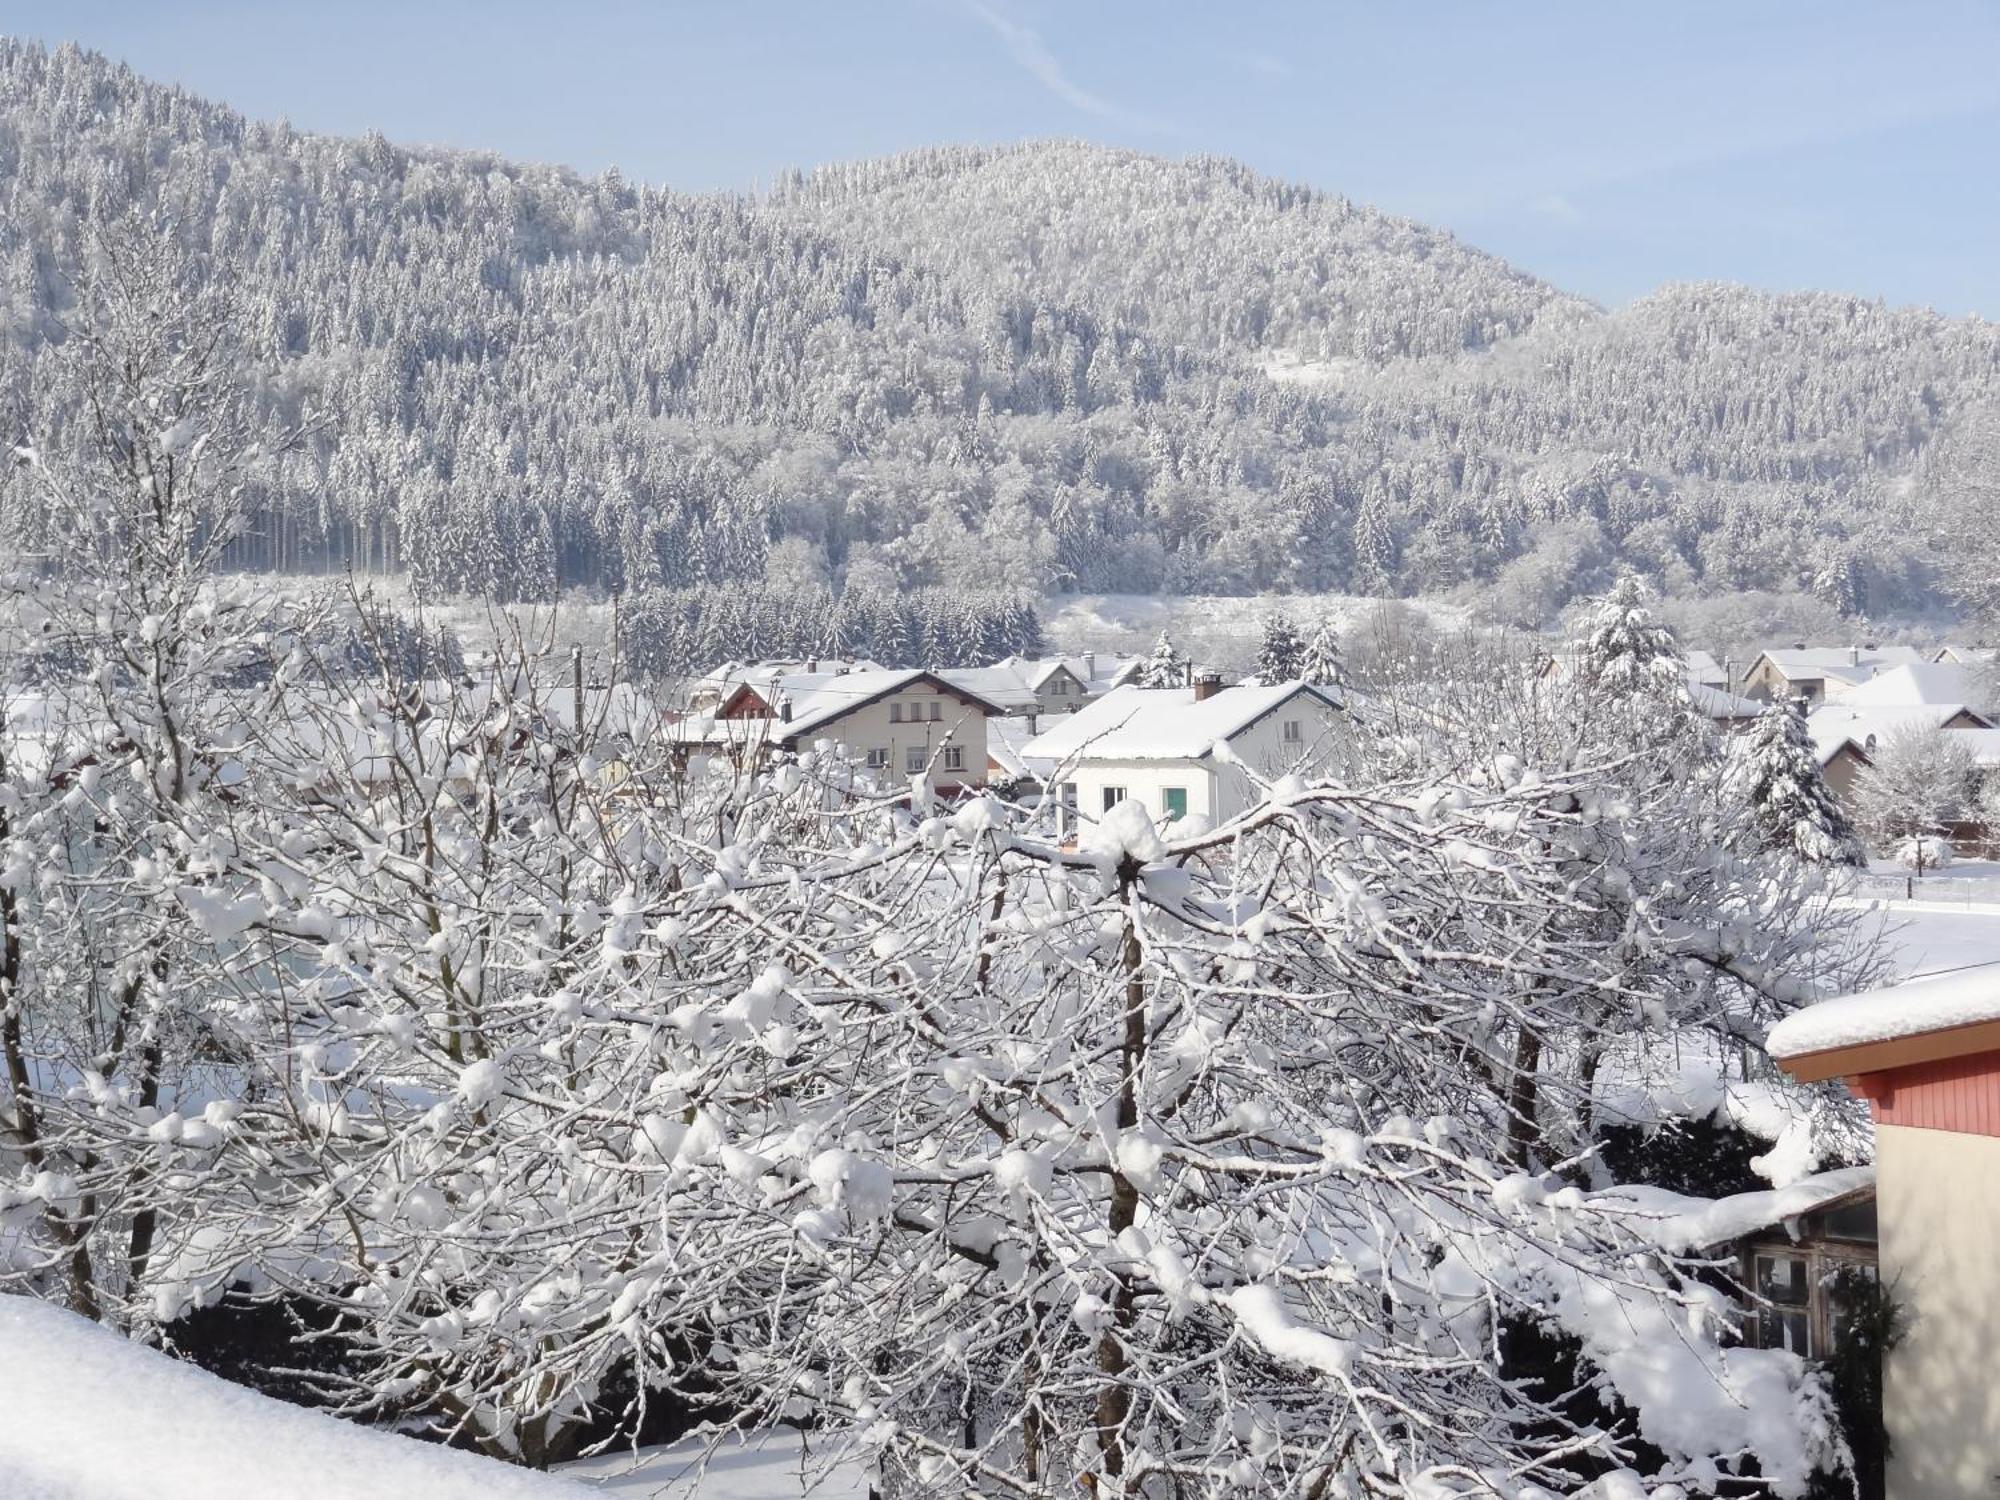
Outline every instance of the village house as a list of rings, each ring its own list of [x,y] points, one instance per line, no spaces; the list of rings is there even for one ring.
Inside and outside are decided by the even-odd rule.
[[[1043,718],[1077,711],[1116,688],[1135,680],[1143,664],[1139,658],[1085,651],[1077,655],[1036,658],[1009,656],[987,667],[944,670],[942,676],[1002,706],[1009,714],[1026,717],[1037,727]]]
[[[998,704],[924,669],[879,669],[770,675],[738,684],[711,714],[691,716],[675,726],[675,738],[688,749],[691,764],[721,758],[738,767],[761,767],[774,752],[796,752],[824,741],[834,745],[882,781],[924,775],[936,792],[949,795],[986,786],[989,766],[988,720],[1004,712]]]
[[[1954,1500],[1993,1493],[2000,1478],[2000,1383],[1992,1379],[1993,1351],[2000,1343],[2000,1092],[2000,960],[1811,1006],[1781,1021],[1768,1035],[1768,1052],[1801,1083],[1839,1079],[1868,1104],[1875,1126],[1880,1277],[1907,1314],[1907,1330],[1885,1360],[1884,1417],[1892,1447],[1886,1476],[1889,1500]]]
[[[1065,827],[1091,822],[1124,800],[1137,800],[1163,822],[1196,816],[1213,825],[1235,816],[1261,800],[1261,781],[1331,763],[1338,753],[1345,711],[1339,691],[1298,682],[1225,687],[1211,675],[1184,689],[1118,688],[1076,713],[1060,719],[1024,747],[1023,758],[1047,784],[1059,787]]]
[[[1685,656],[1689,700],[1697,710],[1726,732],[1746,727],[1761,715],[1767,704],[1738,694],[1729,689],[1727,668],[1708,651],[1691,651]],[[1541,663],[1540,674],[1546,679],[1559,679],[1573,670],[1574,652],[1563,651],[1549,654]]]
[[[1882,647],[1871,645],[1834,648],[1797,646],[1760,652],[1744,676],[1742,693],[1763,703],[1803,697],[1811,706],[1843,699],[1850,690],[1893,668],[1927,664],[1926,655],[1918,648],[1902,646]]]

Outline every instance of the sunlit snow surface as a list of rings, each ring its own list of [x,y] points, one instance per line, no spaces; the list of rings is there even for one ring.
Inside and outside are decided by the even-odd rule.
[[[811,1500],[864,1500],[870,1491],[864,1465],[854,1461],[834,1461],[794,1430],[782,1429],[741,1438],[732,1435],[719,1441],[694,1437],[672,1445],[610,1453],[563,1467],[564,1477],[587,1482],[594,1493],[633,1500],[782,1500],[786,1497],[807,1497]]]
[[[573,1483],[279,1402],[138,1345],[51,1303],[0,1295],[0,1495],[9,1500],[370,1500],[377,1496],[437,1500],[575,1500],[592,1492]]]

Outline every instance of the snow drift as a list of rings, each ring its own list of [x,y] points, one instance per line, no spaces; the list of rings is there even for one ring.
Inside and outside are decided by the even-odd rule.
[[[578,1486],[481,1457],[354,1425],[265,1397],[127,1340],[56,1306],[21,1297],[0,1297],[0,1493],[12,1500],[213,1500],[234,1495],[272,1500],[366,1500],[370,1497],[421,1497],[425,1500],[548,1500],[589,1493]]]

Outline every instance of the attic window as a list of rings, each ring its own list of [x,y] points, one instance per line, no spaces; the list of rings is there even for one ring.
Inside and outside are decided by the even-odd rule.
[[[1301,744],[1303,738],[1301,721],[1296,719],[1283,720],[1282,733],[1283,742],[1289,745]]]

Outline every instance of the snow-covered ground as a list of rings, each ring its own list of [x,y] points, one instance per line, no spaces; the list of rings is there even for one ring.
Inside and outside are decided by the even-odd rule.
[[[586,1481],[596,1493],[635,1500],[778,1500],[791,1495],[817,1500],[864,1500],[870,1490],[864,1466],[854,1461],[833,1461],[795,1430],[780,1429],[746,1438],[730,1435],[720,1442],[694,1437],[675,1444],[606,1454],[563,1467],[565,1478]]]
[[[2000,964],[2000,904],[1955,905],[1923,901],[1880,904],[1885,942],[1892,947],[1899,977],[1918,977],[1985,963]]]
[[[140,1346],[52,1304],[23,1297],[0,1296],[0,1495],[7,1500],[331,1500],[562,1500],[580,1500],[591,1491],[576,1484],[282,1403]]]

